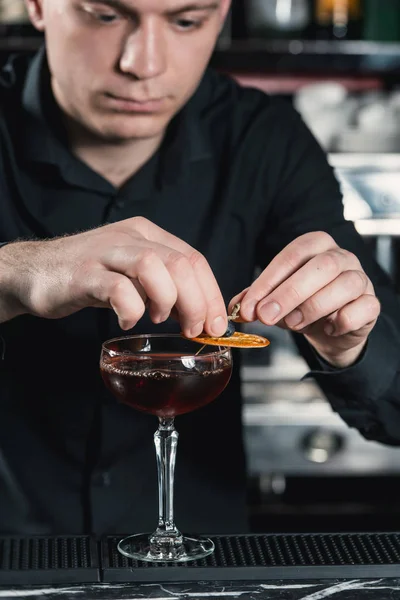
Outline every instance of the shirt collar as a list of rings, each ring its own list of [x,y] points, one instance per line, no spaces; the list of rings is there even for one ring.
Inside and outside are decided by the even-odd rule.
[[[23,152],[27,160],[34,164],[51,165],[60,171],[65,180],[73,184],[77,183],[71,175],[77,175],[80,181],[85,181],[89,185],[96,187],[101,184],[102,178],[88,168],[84,169],[85,173],[74,173],[73,163],[78,161],[70,152],[61,112],[54,98],[51,87],[50,73],[48,67],[45,46],[43,45],[31,61],[26,76],[22,94],[22,104],[26,119],[25,125],[26,129]]]
[[[52,164],[61,167],[63,163],[70,162],[71,154],[68,148],[67,136],[63,128],[61,113],[52,93],[49,70],[47,62],[45,46],[43,46],[33,59],[28,70],[23,91],[22,100],[23,106],[28,116],[25,152],[27,157],[32,161]],[[201,97],[203,93],[203,79],[193,96],[174,118],[168,128],[161,150],[162,156],[161,164],[163,173],[169,180],[171,173],[176,177],[178,171],[182,170],[188,163],[209,159],[212,155],[210,139],[202,125],[199,106]]]
[[[33,59],[28,70],[23,91],[22,101],[24,109],[33,117],[43,122],[43,110],[40,91],[41,85],[43,66],[45,59],[45,49],[43,45]]]

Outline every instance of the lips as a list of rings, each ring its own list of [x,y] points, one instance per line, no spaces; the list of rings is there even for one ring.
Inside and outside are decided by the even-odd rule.
[[[144,113],[154,113],[161,112],[166,100],[165,98],[158,98],[142,99],[122,97],[116,96],[112,94],[105,94],[110,104],[115,108],[125,112]]]

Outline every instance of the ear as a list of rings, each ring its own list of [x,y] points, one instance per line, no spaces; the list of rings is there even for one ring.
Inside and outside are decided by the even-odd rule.
[[[40,31],[44,31],[43,5],[43,0],[25,0],[30,20],[35,28]]]
[[[223,20],[224,22],[228,14],[231,4],[231,0],[221,0],[221,13]]]

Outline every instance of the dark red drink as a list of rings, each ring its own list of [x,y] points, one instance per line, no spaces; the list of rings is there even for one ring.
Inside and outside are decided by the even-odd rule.
[[[108,388],[119,401],[129,405],[138,410],[152,414],[158,417],[169,418],[192,411],[209,403],[217,397],[227,385],[231,375],[231,363],[225,356],[202,356],[201,361],[196,362],[196,358],[191,355],[186,355],[172,353],[154,354],[148,353],[145,359],[139,360],[134,356],[121,356],[109,357],[101,362],[101,372],[103,380]]]

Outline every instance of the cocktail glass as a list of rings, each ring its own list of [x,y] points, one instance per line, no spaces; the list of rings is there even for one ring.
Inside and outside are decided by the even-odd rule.
[[[158,476],[159,509],[158,526],[152,534],[135,534],[121,540],[117,548],[123,555],[137,560],[157,562],[184,562],[203,558],[214,551],[213,540],[182,534],[175,525],[173,506],[173,486],[178,434],[174,426],[175,417],[202,407],[214,400],[224,389],[228,383],[232,373],[232,356],[229,348],[216,346],[200,346],[178,334],[150,334],[119,337],[103,342],[100,361],[101,374],[105,384],[117,400],[138,410],[158,417],[159,425],[154,435]]]

